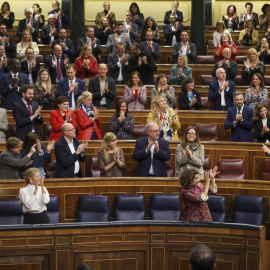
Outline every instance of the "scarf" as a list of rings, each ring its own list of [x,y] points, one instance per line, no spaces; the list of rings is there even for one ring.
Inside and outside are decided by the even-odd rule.
[[[196,143],[192,143],[188,145],[192,152],[196,151],[198,148],[198,144]]]
[[[94,114],[93,109],[94,109],[94,105],[92,103],[90,107],[86,106],[83,102],[80,107],[90,119],[93,118]]]
[[[172,140],[173,136],[171,127],[170,122],[169,112],[168,111],[166,107],[164,114],[161,114],[160,117],[160,134],[160,138],[162,138],[168,141]]]

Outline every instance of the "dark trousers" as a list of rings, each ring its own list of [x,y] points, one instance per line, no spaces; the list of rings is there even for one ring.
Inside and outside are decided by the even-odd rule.
[[[44,212],[40,213],[35,213],[37,214],[31,213],[25,213],[24,218],[24,224],[45,224],[50,223],[50,220],[45,210]]]

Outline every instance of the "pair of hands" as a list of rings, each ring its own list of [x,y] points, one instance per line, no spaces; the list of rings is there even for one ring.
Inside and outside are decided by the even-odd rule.
[[[147,57],[145,56],[141,57],[139,57],[138,60],[138,66],[141,66],[143,62],[144,65],[147,65]]]
[[[157,140],[154,142],[150,142],[147,147],[147,152],[150,152],[151,147],[152,149],[153,143],[155,145],[154,150],[154,152],[157,152],[159,149],[159,144]]]
[[[141,87],[138,87],[137,91],[138,89],[138,94],[139,96],[142,92],[142,91]],[[136,88],[132,87],[132,93],[134,97],[135,95],[135,89]]]
[[[206,183],[208,183],[211,181],[209,180],[214,180],[215,176],[219,173],[218,168],[216,165],[212,170],[211,168],[209,173],[205,171],[204,172],[204,178]]]
[[[78,147],[75,153],[77,154],[77,155],[82,153],[82,151],[83,153],[86,148],[88,144],[88,142],[82,142]]]
[[[236,118],[234,122],[233,122],[235,125],[240,122],[244,120],[243,119],[242,114],[236,114]]]
[[[183,52],[184,48],[184,46],[182,44],[180,48],[181,54]],[[187,45],[187,51],[191,50],[190,49],[190,45]]]
[[[227,81],[222,81],[220,84],[219,92],[221,92],[225,89],[229,87],[229,82]]]
[[[259,93],[260,87],[261,86],[257,86],[254,88],[253,86],[251,89],[251,94],[250,99],[252,99],[252,98],[255,93],[259,96],[260,96],[260,91]]]
[[[118,119],[120,123],[125,119],[125,113],[122,111],[120,111],[120,115]]]
[[[121,65],[123,61],[126,63],[128,63],[128,59],[129,55],[127,54],[126,54],[121,57],[120,58],[120,63]]]
[[[163,90],[164,92],[168,91],[169,87],[168,84],[162,85],[159,84],[158,86],[158,90],[157,88],[159,95]]]
[[[51,59],[52,63],[52,66],[55,67],[56,65],[56,61],[52,55],[52,61]],[[65,57],[64,62],[65,67],[68,63],[69,59],[68,57],[67,57]]]
[[[107,94],[108,90],[109,92],[108,83],[107,81],[104,86],[104,88],[102,92],[102,96],[104,96],[106,92]]]
[[[221,60],[218,65],[218,67],[223,67],[221,66],[225,63],[229,69],[230,67],[230,61],[228,60]]]
[[[72,82],[69,87],[68,95],[70,95],[72,92],[77,93],[78,87],[78,83],[74,83]]]
[[[95,36],[92,41],[92,42],[93,47],[96,43],[97,39]],[[87,38],[87,40],[86,44],[89,44],[89,42],[91,39],[92,38]]]

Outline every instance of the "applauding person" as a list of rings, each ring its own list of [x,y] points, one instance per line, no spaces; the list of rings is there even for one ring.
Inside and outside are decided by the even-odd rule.
[[[248,19],[245,23],[244,28],[240,33],[239,37],[239,41],[240,41],[242,46],[250,46],[254,45],[258,42],[259,34],[258,36],[258,31],[254,28],[253,21],[252,19]]]
[[[263,36],[260,41],[258,49],[257,49],[260,62],[261,61],[265,63],[263,64],[270,64],[270,57],[269,42],[268,38],[265,36]]]
[[[175,66],[171,68],[170,80],[173,85],[181,85],[182,82],[185,77],[192,77],[192,68],[188,67],[187,58],[185,55],[179,55],[178,58],[178,64]]]
[[[254,132],[254,136],[257,140],[257,142],[268,143],[270,142],[270,114],[266,104],[262,102],[258,102],[255,107],[254,114],[253,122]]]

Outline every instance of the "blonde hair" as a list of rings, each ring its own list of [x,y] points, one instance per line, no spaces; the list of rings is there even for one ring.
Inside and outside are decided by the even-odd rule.
[[[258,53],[255,48],[250,48],[247,53],[247,62],[249,66],[250,67],[254,67],[256,65],[256,61],[255,64],[252,64],[249,57],[249,53],[252,52],[256,54],[257,58],[256,60],[257,60],[259,59],[258,54]]]
[[[84,44],[82,48],[81,49],[80,53],[77,59],[84,58],[84,52],[88,49],[86,48],[91,47],[92,50],[92,48],[91,45],[87,44]],[[89,57],[95,59],[96,61],[96,59],[93,55],[93,54]]]
[[[93,96],[91,92],[87,91],[84,91],[79,97],[77,101],[77,108],[80,108],[82,103],[83,103],[83,99],[84,100],[89,96]]]
[[[52,87],[51,80],[49,71],[47,69],[43,68],[39,71],[37,78],[35,85],[36,85],[39,91],[43,91],[41,77],[41,73],[46,72],[48,73],[48,78],[47,83],[48,81],[49,89],[53,88]]]
[[[22,33],[21,47],[23,48],[23,43],[25,42],[24,39],[24,33],[27,32],[31,35],[30,36],[31,47],[33,50],[32,36],[31,30],[30,32],[28,29],[25,29]]]
[[[184,59],[184,63],[183,67],[187,67],[188,65],[188,59],[186,55],[180,55],[177,57],[177,61],[179,57],[182,57]]]
[[[25,172],[25,181],[27,186],[30,182],[30,178],[31,178],[38,172],[39,174],[39,170],[37,168],[34,167],[30,168]]]
[[[153,99],[151,103],[151,107],[150,109],[153,113],[154,114],[154,118],[158,118],[158,106],[159,102],[163,99],[167,101],[167,98],[161,95],[156,95]],[[168,111],[169,108],[168,105],[166,106]]]
[[[103,28],[102,23],[103,20],[106,19],[107,19],[108,25],[109,26],[110,26],[110,22],[107,18],[108,17],[103,16],[103,18],[102,16],[99,22],[98,27],[100,29],[102,29]]]
[[[108,161],[109,158],[108,157],[107,144],[116,140],[117,139],[115,134],[112,132],[107,132],[104,136],[102,142],[101,141],[101,146],[100,151],[103,152],[104,157],[105,161]],[[114,153],[118,152],[120,150],[117,147],[113,149]]]

